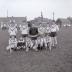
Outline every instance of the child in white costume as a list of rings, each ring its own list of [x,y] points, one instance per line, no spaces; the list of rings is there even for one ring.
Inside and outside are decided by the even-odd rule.
[[[38,36],[38,45],[39,43],[42,48],[43,45],[43,43],[46,49],[48,47],[48,43],[51,44],[51,39],[49,35],[48,37],[48,34],[50,31],[49,25],[46,26],[48,27],[44,27],[40,26],[39,30],[38,28],[40,36],[39,38]],[[49,50],[51,46],[49,44]]]
[[[52,39],[52,43],[53,47],[55,45],[57,45],[57,33],[59,30],[58,24],[57,26],[55,23],[54,21],[50,27],[50,36]]]
[[[6,49],[11,51],[10,52],[10,53],[13,51],[11,50],[17,47],[17,39],[13,36],[9,38],[9,44]]]
[[[44,32],[45,34],[44,30],[45,30],[43,26],[39,25],[41,26],[38,28],[39,35],[40,35],[37,40],[38,44],[39,45],[41,46],[39,47],[43,47],[44,39]]]
[[[28,25],[26,24],[22,25],[20,25],[20,29],[22,37],[26,37],[28,34]]]
[[[18,47],[17,46],[17,41],[16,37],[17,31],[17,24],[15,24],[15,21],[11,20],[10,19],[10,24],[8,26],[8,32],[10,37],[9,40],[9,44],[7,48],[6,49],[11,51],[9,52],[12,52],[12,48]]]
[[[14,23],[14,21],[10,21],[10,24],[8,26],[8,31],[10,36],[16,36],[17,32],[17,24]]]
[[[27,46],[28,42],[28,29],[29,31],[28,24],[26,23],[24,24],[23,24],[19,26],[20,28],[21,33],[21,37],[24,39],[26,51],[28,51],[28,46],[27,48],[28,44]]]

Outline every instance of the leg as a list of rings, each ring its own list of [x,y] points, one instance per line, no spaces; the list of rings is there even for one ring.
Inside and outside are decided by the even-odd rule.
[[[57,45],[57,37],[54,37],[54,42],[56,43],[53,43]]]
[[[25,40],[26,44],[25,42],[26,52],[30,51],[29,50],[29,48],[27,40],[26,42]]]
[[[49,49],[51,52],[53,42],[52,39],[52,37],[50,37],[49,40]]]
[[[10,47],[10,53],[12,53],[12,49]]]
[[[12,52],[11,46],[7,46],[6,50],[9,50],[10,52],[11,54]]]
[[[52,37],[52,46],[54,46],[54,37]]]
[[[34,40],[34,44],[33,49],[36,51],[38,51],[37,46],[38,48],[38,44],[36,40]]]
[[[49,44],[49,49],[51,52],[52,45],[51,41]]]
[[[44,40],[44,44],[46,49],[47,49],[47,42],[48,41]]]

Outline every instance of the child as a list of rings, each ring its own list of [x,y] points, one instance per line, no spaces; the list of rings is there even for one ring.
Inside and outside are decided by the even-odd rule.
[[[17,24],[16,24],[12,21],[10,21],[10,24],[8,26],[8,31],[10,36],[12,36],[16,37],[17,31]]]
[[[58,25],[55,24],[55,22],[52,22],[52,25],[50,27],[50,35],[49,36],[51,37],[52,41],[52,46],[57,45],[57,31],[59,31],[59,29]]]
[[[19,49],[23,48],[24,50],[25,46],[25,42],[23,38],[21,36],[20,39],[17,44],[17,49]]]
[[[38,45],[37,42],[38,32],[38,28],[36,27],[30,27],[29,32],[29,36],[31,39],[33,45],[32,48],[36,51],[38,51],[37,46]]]
[[[12,53],[12,49],[16,49],[17,45],[17,39],[13,36],[12,35],[9,39],[9,44],[6,49],[11,51],[9,52]]]

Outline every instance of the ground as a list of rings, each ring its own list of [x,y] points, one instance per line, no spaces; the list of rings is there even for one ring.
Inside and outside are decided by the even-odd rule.
[[[61,28],[59,32],[58,33],[58,43],[57,48],[52,49],[51,53],[48,49],[47,51],[45,50],[37,52],[31,51],[31,50],[27,53],[24,51],[19,51],[13,52],[11,55],[7,50],[6,52],[6,47],[8,44],[8,35],[7,31],[1,31],[0,29],[0,72],[71,72],[72,70],[72,27],[68,27],[70,28]]]

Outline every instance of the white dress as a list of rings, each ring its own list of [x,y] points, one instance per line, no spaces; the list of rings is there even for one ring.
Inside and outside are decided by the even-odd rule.
[[[15,35],[16,37],[17,31],[17,25],[16,24],[13,26],[9,25],[9,30],[8,31],[10,36]]]
[[[22,35],[27,34],[28,34],[28,26],[26,25],[22,25],[24,26],[20,25],[20,30]]]
[[[10,37],[9,42],[9,44],[10,48],[14,48],[17,47],[17,39],[16,38],[12,39]]]

